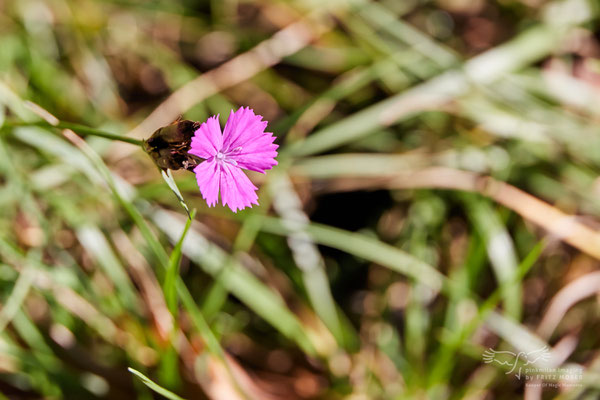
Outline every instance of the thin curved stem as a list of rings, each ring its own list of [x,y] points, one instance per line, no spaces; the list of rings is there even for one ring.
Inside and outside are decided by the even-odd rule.
[[[46,128],[65,129],[70,129],[77,133],[84,135],[88,135],[101,137],[112,140],[117,140],[139,146],[142,146],[143,141],[141,140],[112,133],[99,130],[82,125],[68,122],[59,122],[58,124],[54,125],[44,121],[28,122],[15,121],[11,122],[8,121],[4,123],[4,127],[12,127],[35,126]]]

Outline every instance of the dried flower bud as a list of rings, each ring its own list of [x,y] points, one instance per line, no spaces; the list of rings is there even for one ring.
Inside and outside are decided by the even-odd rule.
[[[179,119],[170,125],[157,129],[149,139],[144,141],[144,149],[151,157],[157,166],[162,169],[166,169],[177,170],[182,168],[187,169],[191,169],[197,165],[199,160],[194,156],[187,153],[190,148],[191,139],[195,131],[199,128],[200,123],[188,120],[183,120]]]

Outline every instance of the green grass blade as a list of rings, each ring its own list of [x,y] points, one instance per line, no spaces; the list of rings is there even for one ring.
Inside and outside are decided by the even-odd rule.
[[[163,291],[168,308],[173,316],[177,318],[177,292],[176,283],[179,272],[179,268],[182,256],[182,246],[186,236],[194,219],[196,214],[196,210],[193,210],[187,221],[180,237],[172,251],[167,268],[163,285]]]
[[[296,156],[305,156],[326,151],[350,142],[355,141],[424,110],[433,108],[464,94],[475,84],[487,84],[510,72],[518,70],[543,57],[554,49],[557,41],[564,35],[565,30],[542,24],[529,29],[510,41],[473,58],[465,63],[463,68],[446,72],[406,91],[375,104],[318,131],[302,142],[295,143],[285,150]]]
[[[455,354],[468,339],[493,311],[502,299],[506,289],[516,284],[520,283],[535,264],[542,254],[547,245],[547,240],[543,239],[536,244],[518,266],[517,271],[513,278],[504,282],[494,290],[491,295],[478,305],[477,314],[472,320],[450,333],[452,334],[444,340],[433,359],[431,371],[429,378],[429,384],[434,385],[446,379],[447,375],[451,373],[451,361]],[[471,292],[469,296],[474,297]]]
[[[176,286],[182,255],[181,247],[184,240],[194,218],[196,213],[195,210],[189,216],[180,238],[171,253],[163,285],[163,292],[165,299],[166,305],[173,317],[174,325],[173,323],[172,340],[176,337],[178,314],[177,287]],[[175,348],[171,346],[166,351],[161,361],[160,372],[160,381],[171,388],[175,388],[179,386],[180,381],[179,377],[177,353]]]
[[[438,270],[426,263],[399,249],[369,237],[329,226],[313,223],[306,225],[306,232],[310,235],[311,239],[317,243],[335,248],[365,259],[375,262],[394,271],[410,277],[416,281],[422,283],[435,290],[441,290],[446,278]],[[288,235],[294,231],[282,220],[271,217],[265,217],[263,221],[262,230],[281,235]]]
[[[476,228],[484,239],[487,250],[489,260],[497,280],[503,289],[503,301],[505,312],[513,318],[519,320],[522,311],[521,306],[522,295],[520,284],[506,285],[502,285],[506,282],[514,282],[514,278],[517,273],[518,263],[517,258],[512,240],[498,214],[492,207],[487,199],[482,198],[468,194],[462,194],[466,204],[467,212]]]
[[[173,400],[184,400],[183,398],[160,386],[154,382],[146,376],[140,372],[132,368],[128,368],[128,371],[135,375],[148,387],[152,390],[168,399]]]
[[[90,225],[78,227],[76,232],[78,239],[82,245],[90,254],[96,262],[116,286],[118,293],[117,298],[127,307],[132,310],[137,309],[137,298],[135,290],[122,264],[117,257],[103,233],[97,227]]]
[[[20,272],[19,276],[10,295],[4,304],[0,312],[0,332],[2,332],[15,316],[18,312],[30,289],[35,275],[35,268],[31,266],[25,266]]]
[[[328,278],[325,268],[325,263],[318,249],[304,229],[310,220],[303,211],[301,203],[287,175],[280,173],[272,179],[271,188],[274,207],[287,225],[295,227],[294,231],[287,238],[295,263],[300,270],[310,303],[317,314],[333,335],[340,346],[350,348],[352,343],[359,342],[351,325],[342,323],[342,319],[338,314],[338,308],[332,295]]]
[[[228,265],[229,258],[224,251],[193,230],[190,230],[183,244],[183,253],[199,265],[209,274],[215,276],[219,275],[225,287],[233,294],[245,303],[259,315],[287,337],[295,341],[307,354],[315,355],[315,350],[301,323],[293,313],[289,311],[280,297],[247,270],[234,260]],[[176,241],[183,224],[180,219],[163,210],[156,210],[153,215],[154,222],[172,241]]]
[[[185,210],[189,218],[193,220],[193,218],[190,214],[190,211],[174,179],[172,173],[169,168],[167,171],[161,170],[161,175],[169,187],[175,195],[181,205]]]

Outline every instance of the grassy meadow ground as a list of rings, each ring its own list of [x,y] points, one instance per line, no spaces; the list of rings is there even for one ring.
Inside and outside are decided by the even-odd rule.
[[[591,0],[279,0],[0,0],[0,399],[351,399],[600,399],[600,4]],[[234,213],[220,205],[210,209],[200,195],[193,173],[181,170],[163,176],[138,143],[180,116],[197,122],[219,113],[223,125],[230,110],[248,105],[265,118],[279,145],[278,166],[266,174],[248,173],[259,189],[259,206]],[[179,191],[194,219],[189,217],[173,190]]]

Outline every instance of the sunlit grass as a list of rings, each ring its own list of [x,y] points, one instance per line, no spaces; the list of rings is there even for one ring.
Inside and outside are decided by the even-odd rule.
[[[598,89],[597,31],[598,9],[584,1],[478,3],[350,0],[326,3],[257,1],[51,1],[0,1],[0,392],[4,398],[140,398],[285,399],[508,398],[596,398],[599,390],[597,271],[600,249]],[[265,175],[249,174],[259,188],[260,205],[234,214],[222,207],[209,208],[201,198],[193,174],[183,170],[160,174],[140,145],[154,130],[178,117],[199,120],[247,105],[266,118],[280,145],[279,165]],[[484,362],[483,353],[489,349],[527,353],[548,345],[550,359],[535,363],[538,368],[581,368],[584,374],[573,381],[549,377],[542,392],[510,372],[510,366]]]

